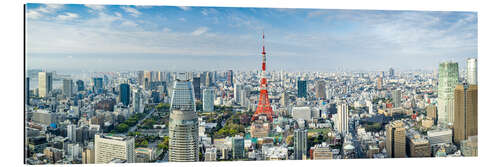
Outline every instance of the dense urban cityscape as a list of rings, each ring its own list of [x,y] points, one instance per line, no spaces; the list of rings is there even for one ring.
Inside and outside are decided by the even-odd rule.
[[[275,71],[266,73],[265,69],[257,71],[232,71],[175,72],[159,71],[109,72],[84,74],[76,76],[38,70],[28,70],[26,81],[26,135],[25,139],[26,164],[37,164],[170,162],[250,160],[283,160],[330,159],[477,156],[477,59],[469,58],[465,75],[460,75],[457,62],[444,62],[438,65],[439,71],[427,72],[398,72],[391,68],[387,71],[365,72],[297,72]],[[259,97],[265,89],[266,98]],[[265,102],[261,104],[261,100],[268,101],[266,110]],[[262,85],[262,78],[269,78]],[[38,82],[38,87],[29,85]]]
[[[382,70],[362,71],[346,68],[332,72],[320,71],[315,72],[279,70],[271,64],[274,55],[267,55],[275,49],[266,45],[263,31],[255,48],[260,51],[252,61],[240,60],[255,67],[251,70],[236,67],[210,70],[175,70],[151,68],[95,72],[54,70],[50,68],[36,68],[26,65],[24,87],[24,118],[24,164],[38,165],[43,164],[83,164],[235,161],[354,159],[431,157],[474,157],[478,155],[478,111],[477,54],[465,59],[452,59],[435,64],[433,70],[405,70],[388,66]],[[206,29],[199,34],[194,32],[189,35],[196,36],[205,33]],[[141,60],[131,64],[141,64]],[[42,67],[47,64],[35,64]],[[103,9],[95,7],[95,11]]]

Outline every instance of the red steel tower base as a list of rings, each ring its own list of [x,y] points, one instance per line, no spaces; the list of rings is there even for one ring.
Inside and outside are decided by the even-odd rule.
[[[260,87],[260,94],[258,106],[256,110],[256,111],[252,117],[252,121],[253,121],[261,115],[263,115],[263,114],[267,116],[267,120],[271,122],[273,121],[273,112],[270,103],[268,95],[267,86],[267,80],[265,75],[266,73],[266,56],[265,47],[263,43],[262,52],[262,59],[263,57],[262,65],[262,69]],[[264,33],[262,37],[263,39],[264,42]]]

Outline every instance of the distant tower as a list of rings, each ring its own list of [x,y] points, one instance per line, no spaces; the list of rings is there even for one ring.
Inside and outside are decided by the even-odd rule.
[[[395,89],[397,90],[394,90],[391,92],[392,96],[392,101],[394,105],[394,108],[397,108],[401,107],[401,90],[399,89]]]
[[[39,72],[38,75],[39,79],[38,77],[39,96],[42,97],[46,97],[48,94],[52,89],[52,83],[53,77],[52,73],[48,72]]]
[[[252,121],[256,119],[259,115],[264,114],[267,116],[267,120],[271,122],[273,121],[272,116],[273,112],[271,107],[270,105],[270,101],[268,95],[267,87],[266,70],[266,57],[265,46],[263,43],[262,52],[262,69],[260,87],[260,93],[259,102],[256,111],[252,117]],[[262,40],[263,38],[263,42],[265,37],[263,33]]]
[[[341,134],[342,133],[344,135],[348,133],[349,115],[348,106],[346,102],[344,101],[337,103],[337,128]]]
[[[130,88],[129,84],[125,83],[121,83],[123,84],[120,84],[119,89],[120,90],[119,93],[119,99],[121,103],[125,106],[128,106],[130,103]]]
[[[72,96],[73,94],[73,80],[69,79],[64,79],[63,82],[63,92],[64,96],[68,97],[68,98]]]
[[[467,83],[471,85],[477,85],[477,59],[475,58],[470,58],[468,59],[467,60]]]
[[[297,87],[298,90],[297,95],[300,98],[306,98],[307,96],[307,82],[304,80],[298,80]]]
[[[319,80],[321,81],[317,81],[315,89],[316,91],[316,98],[319,99],[326,99],[326,86],[325,88],[326,82],[323,80]]]

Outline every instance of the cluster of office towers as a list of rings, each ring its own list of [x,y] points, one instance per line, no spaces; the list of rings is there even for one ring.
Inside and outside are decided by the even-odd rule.
[[[467,140],[471,137],[477,137],[478,133],[478,98],[477,93],[478,89],[477,80],[477,58],[469,58],[466,62],[467,66],[466,70],[466,74],[464,78],[464,82],[460,82],[458,62],[444,62],[439,65],[438,82],[437,123],[439,128],[447,128],[452,129],[454,143],[459,144],[465,140]],[[397,158],[401,158],[406,157],[406,132],[405,125],[400,121],[394,121],[386,126],[386,148],[388,157]],[[398,90],[392,91],[393,97],[400,97],[401,92]],[[399,103],[395,103],[396,107]],[[398,101],[399,99],[394,100]]]

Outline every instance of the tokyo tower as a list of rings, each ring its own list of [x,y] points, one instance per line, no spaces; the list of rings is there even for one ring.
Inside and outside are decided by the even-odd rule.
[[[267,84],[266,73],[266,55],[264,41],[265,36],[263,32],[262,38],[263,42],[262,51],[262,69],[260,85],[260,93],[259,102],[256,111],[252,117],[251,121],[253,121],[261,115],[265,114],[267,116],[267,120],[271,122],[274,121],[272,117],[273,113],[272,109],[270,105],[267,88],[268,88]]]

